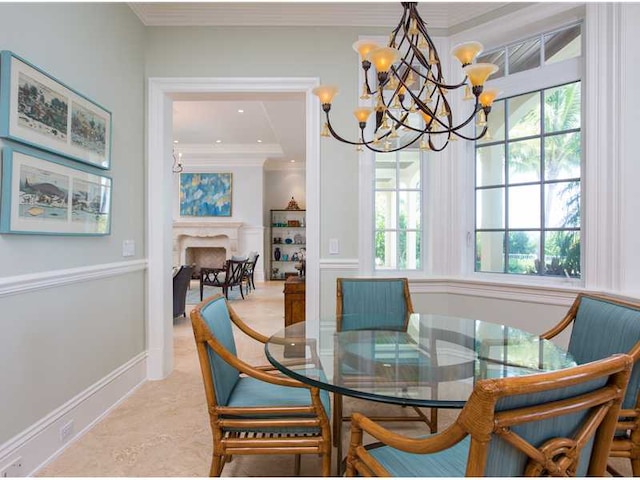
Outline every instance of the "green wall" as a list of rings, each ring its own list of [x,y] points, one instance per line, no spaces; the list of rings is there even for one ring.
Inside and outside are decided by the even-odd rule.
[[[70,273],[56,271],[77,267],[101,270],[98,266],[145,258],[144,81],[144,27],[126,4],[84,4],[0,3],[0,49],[12,51],[108,109],[113,114],[112,169],[106,173],[113,177],[112,234],[105,237],[75,237],[24,235],[0,235],[0,404],[0,444],[18,434],[146,349],[144,318],[145,285],[143,268],[117,276],[102,276],[64,285]],[[21,286],[14,294],[1,286],[33,273],[35,283],[42,276],[55,276],[50,286],[28,291]],[[136,241],[135,257],[122,258],[122,242],[125,238]]]

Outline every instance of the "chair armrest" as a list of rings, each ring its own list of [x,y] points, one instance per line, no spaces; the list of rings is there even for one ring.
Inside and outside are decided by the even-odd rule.
[[[396,449],[410,453],[421,454],[426,454],[441,451],[451,447],[465,438],[468,433],[456,423],[455,423],[440,433],[424,438],[411,438],[394,432],[385,428],[358,412],[352,413],[351,428],[351,441],[350,450],[362,445],[362,432],[364,431],[382,443]]]

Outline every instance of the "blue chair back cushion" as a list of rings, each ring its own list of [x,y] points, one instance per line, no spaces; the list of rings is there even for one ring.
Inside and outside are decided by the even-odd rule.
[[[535,422],[529,422],[512,427],[512,431],[525,439],[534,446],[540,447],[548,440],[554,438],[573,438],[575,434],[590,412],[588,410]],[[490,445],[485,472],[485,476],[522,476],[529,460],[528,456],[508,443],[498,436],[494,436]],[[574,386],[530,394],[506,397],[498,401],[495,411],[500,411],[537,405],[573,397],[598,389],[606,384],[607,378],[603,378]],[[593,445],[593,437],[583,449],[576,473],[578,477],[586,476]]]
[[[201,309],[202,316],[213,335],[232,355],[236,356],[237,354],[230,316],[224,298],[220,297],[212,301]],[[217,403],[222,406],[226,406],[230,396],[239,378],[239,371],[230,365],[225,361],[207,345],[207,348]]]
[[[342,279],[342,302],[343,302],[341,327],[343,331],[365,329],[403,330],[406,322],[407,307],[404,295],[404,282],[399,279],[391,279],[387,281],[375,280],[356,280]]]
[[[450,448],[434,454],[410,454],[387,446],[369,451],[392,476],[411,477],[461,477],[465,475],[471,438],[467,436],[464,440]],[[567,437],[572,438],[584,419],[588,412],[578,413],[514,426],[512,430],[533,445],[539,447],[549,439],[559,437]],[[484,475],[488,477],[515,477],[522,476],[529,460],[528,456],[497,436],[493,434],[489,447]],[[601,379],[571,387],[531,394],[506,397],[500,400],[496,406],[496,411],[507,410],[573,397],[600,387],[606,383],[606,379]],[[576,476],[586,476],[593,443],[593,438],[582,451]]]
[[[581,364],[605,358],[615,353],[627,353],[640,339],[640,310],[602,300],[584,296],[581,300],[575,321],[574,321],[568,350],[573,356],[577,363]],[[635,407],[637,393],[640,386],[640,368],[637,363],[632,372],[622,408],[631,409]]]

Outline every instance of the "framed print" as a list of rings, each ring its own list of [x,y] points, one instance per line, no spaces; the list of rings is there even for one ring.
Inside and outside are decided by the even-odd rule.
[[[112,182],[111,178],[93,173],[81,165],[70,166],[63,158],[25,147],[4,147],[2,154],[2,193],[0,209],[0,233],[66,235],[110,235]]]
[[[111,113],[86,97],[68,87],[51,76],[9,51],[1,51],[0,59],[0,136],[55,153],[105,170],[110,167],[111,142]]]
[[[232,173],[180,173],[180,215],[185,216],[218,216],[227,217],[231,216],[232,196]]]

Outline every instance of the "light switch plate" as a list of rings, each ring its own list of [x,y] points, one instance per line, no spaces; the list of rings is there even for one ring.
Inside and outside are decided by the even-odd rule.
[[[335,255],[339,254],[339,243],[338,239],[329,239],[329,254],[331,255]]]
[[[134,256],[135,254],[135,241],[133,240],[124,240],[122,244],[122,255],[123,257]]]

